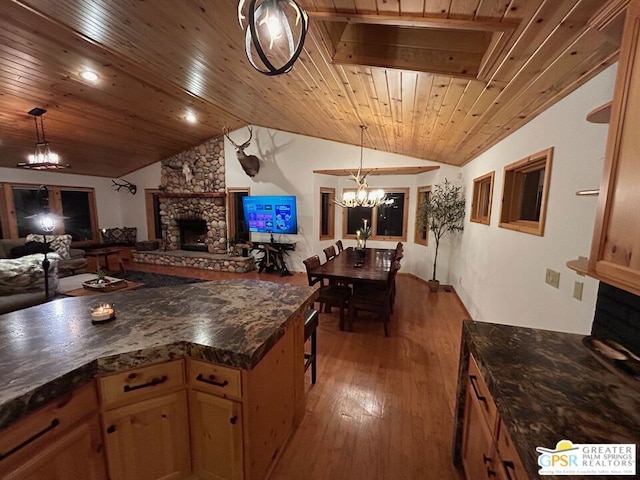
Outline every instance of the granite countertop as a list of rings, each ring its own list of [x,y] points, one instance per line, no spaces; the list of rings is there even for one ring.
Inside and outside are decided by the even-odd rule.
[[[536,447],[555,448],[557,442],[566,438],[576,444],[598,443],[615,444],[622,443],[640,444],[640,390],[633,387],[617,375],[611,372],[592,356],[582,344],[582,335],[571,334],[496,324],[466,321],[463,330],[462,358],[471,353],[476,360],[498,409],[499,416],[505,424],[526,470],[532,478],[538,478],[538,471]],[[590,478],[585,476],[573,477],[564,476],[559,478]]]
[[[282,336],[289,323],[310,305],[316,294],[314,288],[251,280],[227,280],[61,299],[37,306],[0,316],[0,428],[53,399],[76,388],[95,376],[184,357],[192,357],[247,370],[252,369]],[[90,319],[89,308],[101,302],[115,303],[117,318],[112,322],[93,325]]]

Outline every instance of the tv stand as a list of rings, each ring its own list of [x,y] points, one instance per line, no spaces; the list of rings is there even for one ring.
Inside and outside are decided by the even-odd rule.
[[[295,250],[295,243],[280,243],[271,241],[273,242],[252,242],[253,250],[259,250],[261,255],[258,259],[257,265],[259,274],[264,271],[271,272],[279,272],[281,276],[286,276],[291,274],[286,265],[284,258],[287,250]]]

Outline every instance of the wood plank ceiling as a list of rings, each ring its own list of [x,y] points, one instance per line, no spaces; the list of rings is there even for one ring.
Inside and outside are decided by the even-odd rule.
[[[237,2],[233,0],[109,0],[0,0],[0,166],[13,167],[32,152],[35,141],[33,118],[26,113],[34,107],[46,108],[44,124],[51,147],[72,165],[72,173],[118,177],[222,133],[225,125],[231,130],[251,124],[357,145],[361,142],[359,124],[367,125],[365,147],[456,165],[464,164],[527,122],[616,60],[619,46],[621,0],[323,0],[299,0],[311,17],[311,26],[302,56],[290,74],[268,78],[251,69],[243,50],[243,34],[237,23]],[[332,57],[358,63],[375,54],[380,45],[366,45],[377,31],[375,16],[390,24],[435,25],[445,29],[462,23],[474,31],[479,25],[505,25],[506,34],[480,74],[457,75],[332,62]],[[101,76],[95,85],[82,80],[77,73],[90,68]],[[183,119],[188,110],[196,114],[198,121],[192,125]],[[482,37],[484,47],[497,45],[488,34]],[[357,31],[355,23],[368,23],[367,31]],[[408,44],[424,42],[408,33]],[[448,59],[457,68],[454,59],[462,53],[456,50]],[[349,60],[349,47],[361,56]]]

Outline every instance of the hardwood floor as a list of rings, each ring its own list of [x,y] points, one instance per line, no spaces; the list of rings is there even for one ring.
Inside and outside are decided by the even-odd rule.
[[[451,445],[456,383],[462,319],[469,317],[454,293],[429,294],[427,286],[412,277],[399,275],[395,310],[390,325],[390,337],[384,337],[382,324],[372,317],[356,320],[353,333],[338,331],[338,310],[330,314],[321,313],[318,335],[318,379],[315,385],[310,384],[310,371],[307,375],[307,409],[305,417],[288,444],[271,476],[271,480],[330,480],[353,479],[384,480],[459,479],[463,478],[451,463]],[[238,278],[233,274],[135,264],[136,269],[211,279]],[[241,277],[305,285],[307,276],[300,274],[288,277],[252,272]]]

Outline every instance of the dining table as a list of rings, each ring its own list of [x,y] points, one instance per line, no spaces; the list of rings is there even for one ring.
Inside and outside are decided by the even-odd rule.
[[[337,283],[348,284],[360,283],[377,284],[385,284],[388,278],[389,272],[396,255],[396,249],[367,248],[361,249],[349,247],[337,256],[309,272],[314,277],[331,280]]]

